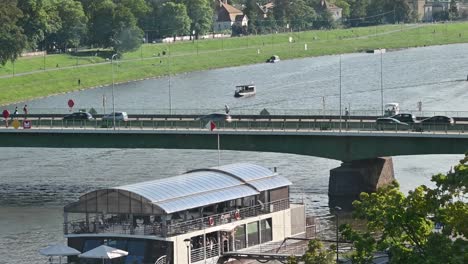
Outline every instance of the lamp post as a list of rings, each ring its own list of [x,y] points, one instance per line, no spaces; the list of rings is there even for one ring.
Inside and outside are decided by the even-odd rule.
[[[339,62],[339,118],[340,120],[339,129],[340,133],[342,129],[342,72],[341,74],[342,68],[342,60],[341,55],[340,53]]]
[[[170,49],[170,42],[168,45],[168,61],[169,73],[168,88],[169,106],[169,114],[172,115],[172,103],[171,86],[171,66]]]
[[[187,250],[187,263],[190,264],[191,260],[190,262],[190,248],[191,240],[189,238],[185,238],[187,239],[184,239],[184,243],[186,244]]]
[[[384,98],[383,89],[383,58],[382,49],[380,49],[380,77],[381,95],[381,113],[383,117],[384,115],[384,103],[383,96]]]
[[[335,212],[336,226],[336,263],[338,263],[339,257],[339,229],[338,231],[339,226],[338,215],[339,217],[338,212],[342,210],[342,208],[338,206],[335,206],[334,208]]]
[[[113,118],[113,129],[115,130],[116,121],[115,117],[115,108],[114,91],[115,82],[114,79],[114,69],[113,62],[118,54],[113,54],[111,58],[112,74],[112,100]]]

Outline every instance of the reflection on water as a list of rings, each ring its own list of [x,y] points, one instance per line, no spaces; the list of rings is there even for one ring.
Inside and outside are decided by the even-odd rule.
[[[62,209],[65,204],[76,199],[83,193],[98,188],[116,186],[177,175],[190,169],[217,166],[217,151],[193,150],[122,149],[50,149],[2,148],[0,152],[0,244],[0,263],[46,263],[46,258],[38,255],[37,250],[51,242],[63,241],[62,226]],[[322,107],[324,100],[326,109],[336,109],[338,102],[337,92],[339,77],[337,55],[317,58],[283,61],[277,64],[263,64],[180,75],[173,77],[173,107],[187,109],[218,108],[222,110],[225,104],[230,105],[233,112],[246,108],[307,109],[317,109]],[[467,44],[416,49],[387,53],[384,60],[384,72],[385,102],[395,101],[400,103],[402,109],[415,109],[417,101],[422,101],[424,110],[466,110],[468,82],[456,81],[466,76],[465,64]],[[334,223],[328,207],[328,188],[329,170],[340,165],[339,161],[290,154],[222,151],[221,164],[240,162],[252,162],[269,168],[278,167],[278,172],[293,181],[292,198],[306,202],[309,213],[320,217],[325,236],[334,237]],[[343,55],[343,103],[353,109],[380,109],[380,60],[378,56],[366,54]],[[393,157],[396,179],[400,182],[402,190],[406,192],[421,184],[430,184],[430,176],[439,172],[445,172],[460,159],[461,155],[436,155],[430,156]],[[116,102],[118,110],[166,108],[168,104],[167,79],[158,79],[116,86]],[[69,98],[73,98],[78,108],[94,107],[101,104],[103,93],[110,94],[108,87],[45,98],[29,102],[30,109],[47,108],[65,108]],[[258,89],[257,95],[245,100],[232,98],[233,86],[254,81]]]

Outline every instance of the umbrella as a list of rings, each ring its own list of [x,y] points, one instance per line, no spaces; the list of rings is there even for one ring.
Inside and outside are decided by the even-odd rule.
[[[105,259],[112,259],[121,257],[129,255],[128,254],[128,252],[118,249],[104,245],[102,245],[98,247],[86,252],[79,255],[80,258],[89,258],[102,259],[103,264]]]
[[[54,244],[40,250],[38,251],[43,255],[52,257],[53,256],[59,256],[60,258],[60,263],[63,256],[68,256],[77,255],[81,252],[73,248],[67,246],[63,244]]]

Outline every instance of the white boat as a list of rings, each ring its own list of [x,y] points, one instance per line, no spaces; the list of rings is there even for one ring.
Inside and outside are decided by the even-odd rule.
[[[64,232],[69,246],[84,252],[104,244],[129,252],[125,258],[124,263],[215,263],[224,253],[255,248],[264,244],[280,242],[289,237],[306,237],[306,217],[304,204],[295,204],[290,202],[290,181],[266,168],[254,164],[240,163],[211,168],[193,170],[178,176],[117,187],[100,189],[83,194],[77,201],[64,206]],[[68,261],[79,261],[74,257],[69,257]]]
[[[385,106],[384,116],[393,116],[399,114],[400,110],[399,105],[398,103],[387,103]]]
[[[279,56],[275,55],[272,56],[265,62],[270,63],[276,63],[280,61],[280,60]]]
[[[236,86],[236,91],[235,89],[234,97],[238,98],[241,97],[245,97],[252,96],[256,94],[256,89],[255,85],[251,84],[249,85],[242,85]]]

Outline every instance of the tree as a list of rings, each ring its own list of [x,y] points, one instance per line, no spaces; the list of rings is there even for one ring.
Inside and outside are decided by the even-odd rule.
[[[406,196],[400,191],[397,182],[374,193],[370,194],[364,193],[360,195],[361,200],[353,202],[355,209],[355,217],[366,221],[368,230],[364,232],[355,231],[345,225],[340,227],[345,238],[353,241],[357,250],[352,254],[357,263],[368,263],[370,254],[376,250],[388,249],[391,256],[391,263],[454,263],[467,263],[468,257],[466,250],[468,243],[464,238],[468,236],[468,204],[462,200],[466,197],[468,187],[468,152],[464,159],[447,174],[437,174],[431,179],[437,186],[433,189],[424,186],[420,186]],[[434,232],[436,225],[443,226],[442,232]]]
[[[290,2],[290,0],[274,0],[274,5],[273,12],[277,25],[281,27],[285,27],[288,22],[288,17]]]
[[[451,0],[450,4],[449,13],[449,19],[451,20],[455,20],[459,18],[459,12],[458,14],[457,4],[455,0]]]
[[[212,29],[213,13],[209,0],[185,0],[186,10],[187,8],[187,14],[191,21],[190,26],[190,32],[195,32],[196,36],[207,33]]]
[[[85,10],[88,10],[87,17],[88,15],[88,30],[87,43],[94,46],[107,48],[112,46],[111,40],[113,36],[114,10],[117,6],[110,0],[97,0],[88,5],[84,6]]]
[[[331,249],[325,249],[323,248],[323,244],[319,241],[315,239],[309,241],[307,250],[304,255],[303,254],[302,261],[306,264],[330,264],[335,263],[334,260],[334,251]],[[298,262],[296,258],[292,256],[288,260],[288,264],[297,264]]]
[[[113,22],[113,32],[111,40],[111,45],[116,53],[121,54],[127,51],[131,51],[135,50],[140,47],[143,41],[143,32],[137,25],[137,21],[133,14],[129,8],[123,5],[119,5],[114,11]]]
[[[15,0],[5,0],[0,2],[0,60],[0,64],[3,65],[9,60],[14,61],[22,52],[26,45],[26,37],[23,33],[23,31],[17,24],[22,15],[21,11],[16,7],[17,1]]]
[[[169,36],[183,35],[189,33],[190,23],[190,19],[187,14],[187,10],[184,4],[178,4],[171,2],[167,2],[162,5],[160,13],[161,25],[161,31],[162,35]]]
[[[290,11],[288,15],[290,18],[291,27],[296,29],[299,30],[303,30],[312,28],[313,22],[316,18],[316,14],[314,9],[306,4],[303,0],[296,0],[296,1],[290,3]]]
[[[244,14],[246,14],[248,19],[249,19],[248,24],[248,29],[249,33],[253,33],[257,32],[257,27],[259,26],[258,13],[259,7],[257,6],[257,2],[254,0],[246,0],[245,7],[243,10]]]
[[[43,49],[46,49],[47,43],[43,43],[46,36],[57,32],[60,27],[60,19],[56,8],[57,6],[52,0],[18,0],[18,7],[23,12],[23,16],[19,19],[19,24],[23,29],[28,41],[28,48],[35,49],[42,43]]]
[[[369,0],[350,0],[350,16],[348,20],[348,25],[353,26],[365,25],[365,19],[367,15],[367,8],[369,4]]]
[[[66,48],[71,47],[77,47],[80,43],[86,32],[87,18],[84,13],[81,3],[73,0],[61,0],[57,7],[59,16],[61,20],[61,27],[55,35],[55,39],[59,47],[65,50]]]

